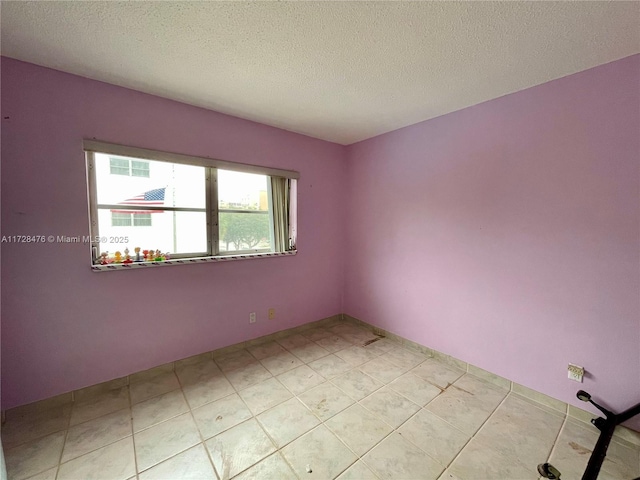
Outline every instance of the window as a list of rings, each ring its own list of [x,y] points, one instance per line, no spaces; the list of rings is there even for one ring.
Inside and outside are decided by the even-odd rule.
[[[291,192],[298,175],[294,172],[119,146],[90,141],[85,141],[88,170],[91,222],[92,252],[94,264],[105,251],[110,255],[128,248],[132,256],[135,248],[170,253],[171,258],[190,258],[244,255],[268,252],[284,252],[295,250],[295,223],[291,213]]]
[[[149,162],[145,161],[116,157],[109,157],[110,174],[115,175],[119,175],[143,177],[149,178],[150,176]]]
[[[151,226],[151,213],[124,213],[116,212],[112,211],[111,216],[111,226],[115,227],[124,226]]]

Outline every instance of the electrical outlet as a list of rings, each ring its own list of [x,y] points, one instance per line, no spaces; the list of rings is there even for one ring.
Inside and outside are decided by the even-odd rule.
[[[568,378],[575,381],[582,383],[583,379],[584,373],[585,372],[583,367],[572,364],[568,364]]]
[[[274,308],[270,308],[268,311],[268,318],[270,319],[274,319],[275,317],[275,310]]]
[[[256,314],[255,312],[251,312],[249,318],[249,322],[252,323],[256,323]]]

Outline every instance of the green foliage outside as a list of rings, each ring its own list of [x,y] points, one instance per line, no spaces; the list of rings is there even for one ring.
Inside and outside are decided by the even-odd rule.
[[[244,250],[251,249],[257,246],[260,241],[265,238],[269,238],[269,214],[234,213],[228,213],[220,212],[219,218],[220,220],[219,231],[221,240],[226,243],[227,251],[229,250],[229,246],[232,242],[236,250]]]

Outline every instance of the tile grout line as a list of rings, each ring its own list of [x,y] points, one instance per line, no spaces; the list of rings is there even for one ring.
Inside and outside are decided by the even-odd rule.
[[[56,473],[53,479],[57,480],[59,475],[62,463],[62,459],[67,440],[70,428],[71,428],[71,419],[76,405],[72,401],[71,405],[71,409],[69,413],[69,418],[67,422],[67,426],[65,430],[63,443],[58,460],[56,468]]]
[[[193,409],[188,401],[184,392],[184,388],[180,379],[177,373],[175,373],[178,380],[178,384],[180,385],[180,390],[187,406],[189,414],[196,428],[197,433],[201,441],[200,443],[205,451],[205,452],[213,470],[216,479],[221,480],[216,469],[210,454],[209,450],[206,445],[204,438],[193,413]],[[194,447],[193,445],[187,449],[177,454],[172,457],[165,459],[157,464],[155,465],[159,465],[176,456]],[[210,360],[215,364],[212,357]]]
[[[138,469],[138,462],[136,445],[135,438],[134,426],[133,415],[133,404],[131,396],[131,391],[129,379],[127,376],[127,386],[129,405],[130,418],[131,428],[131,436],[133,448],[135,474],[135,478],[138,479],[139,470]]]
[[[463,446],[460,450],[445,468],[445,471],[455,462],[469,444],[489,421],[508,398],[510,392],[509,391],[487,418],[480,426],[471,436],[467,442]]]
[[[564,429],[568,419],[568,414],[564,416],[563,421],[559,430],[555,438],[550,450],[546,459],[546,462],[549,463],[558,443],[560,436]]]

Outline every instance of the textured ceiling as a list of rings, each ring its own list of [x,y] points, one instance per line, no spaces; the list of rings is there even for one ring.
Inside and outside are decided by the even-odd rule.
[[[640,52],[640,2],[165,2],[1,1],[2,54],[11,57],[192,104],[339,143],[348,144]]]

